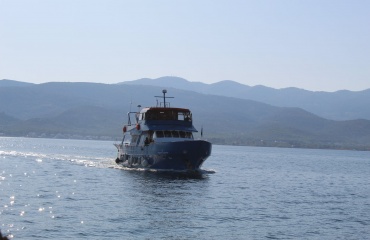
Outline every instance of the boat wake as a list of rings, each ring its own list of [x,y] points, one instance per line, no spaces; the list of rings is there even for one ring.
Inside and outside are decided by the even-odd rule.
[[[0,158],[9,158],[7,157],[16,158],[21,158],[33,160],[39,163],[46,161],[54,160],[61,161],[67,161],[71,162],[75,164],[82,165],[86,167],[110,168],[115,168],[116,164],[112,158],[96,157],[85,156],[77,155],[55,154],[47,154],[31,152],[8,151],[0,151]]]
[[[201,169],[193,171],[182,170],[160,169],[138,168],[129,168],[121,166],[116,164],[113,158],[96,157],[76,155],[54,154],[47,154],[32,152],[8,151],[0,151],[0,158],[9,158],[7,157],[16,158],[22,158],[36,161],[37,163],[41,163],[45,161],[54,161],[52,160],[61,161],[68,161],[75,164],[80,165],[87,167],[108,168],[117,169],[126,171],[130,171],[143,172],[168,174],[189,175],[204,175],[213,174],[217,172],[212,169]]]

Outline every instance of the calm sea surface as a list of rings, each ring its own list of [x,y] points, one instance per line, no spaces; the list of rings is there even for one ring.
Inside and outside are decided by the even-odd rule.
[[[3,233],[11,235],[15,239],[222,239],[370,239],[370,152],[266,148],[226,146],[213,146],[212,156],[203,165],[203,173],[196,176],[187,176],[182,174],[127,170],[115,167],[116,150],[112,142],[44,139],[10,138],[0,138],[0,228]]]

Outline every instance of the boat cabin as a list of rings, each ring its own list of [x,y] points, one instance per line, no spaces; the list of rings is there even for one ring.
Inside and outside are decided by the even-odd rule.
[[[190,111],[191,110],[180,108],[162,108],[155,107],[151,108],[145,108],[140,111],[138,118],[139,121],[146,120],[144,121],[161,120],[185,121],[191,122],[192,120],[192,115]]]

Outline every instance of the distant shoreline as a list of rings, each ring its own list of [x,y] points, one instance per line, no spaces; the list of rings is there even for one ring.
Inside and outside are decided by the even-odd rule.
[[[282,148],[308,149],[327,150],[338,150],[361,151],[370,151],[370,146],[349,146],[327,145],[322,144],[314,146],[309,144],[305,145],[299,144],[301,145],[294,145],[287,142],[263,141],[252,141],[247,144],[242,144],[234,143],[228,144],[220,141],[222,139],[208,138],[204,138],[211,142],[215,145],[236,146],[259,147]],[[15,136],[0,134],[0,138],[24,138],[45,139],[49,139],[72,140],[79,140],[102,141],[111,141],[116,142],[121,141],[121,137],[97,136],[80,136],[80,138],[76,137],[76,135],[72,135],[68,138],[66,137],[62,138],[58,137],[29,136]]]

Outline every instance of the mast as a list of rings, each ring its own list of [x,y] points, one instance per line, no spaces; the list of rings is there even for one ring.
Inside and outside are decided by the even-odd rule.
[[[164,107],[166,107],[166,99],[165,95],[167,92],[167,90],[165,89],[163,90],[162,90],[164,102]]]
[[[163,98],[163,102],[164,106],[162,107],[166,108],[166,95],[167,91],[168,90],[164,89],[162,90],[163,96],[154,96],[156,97]],[[167,97],[168,98],[175,98],[173,97]]]

